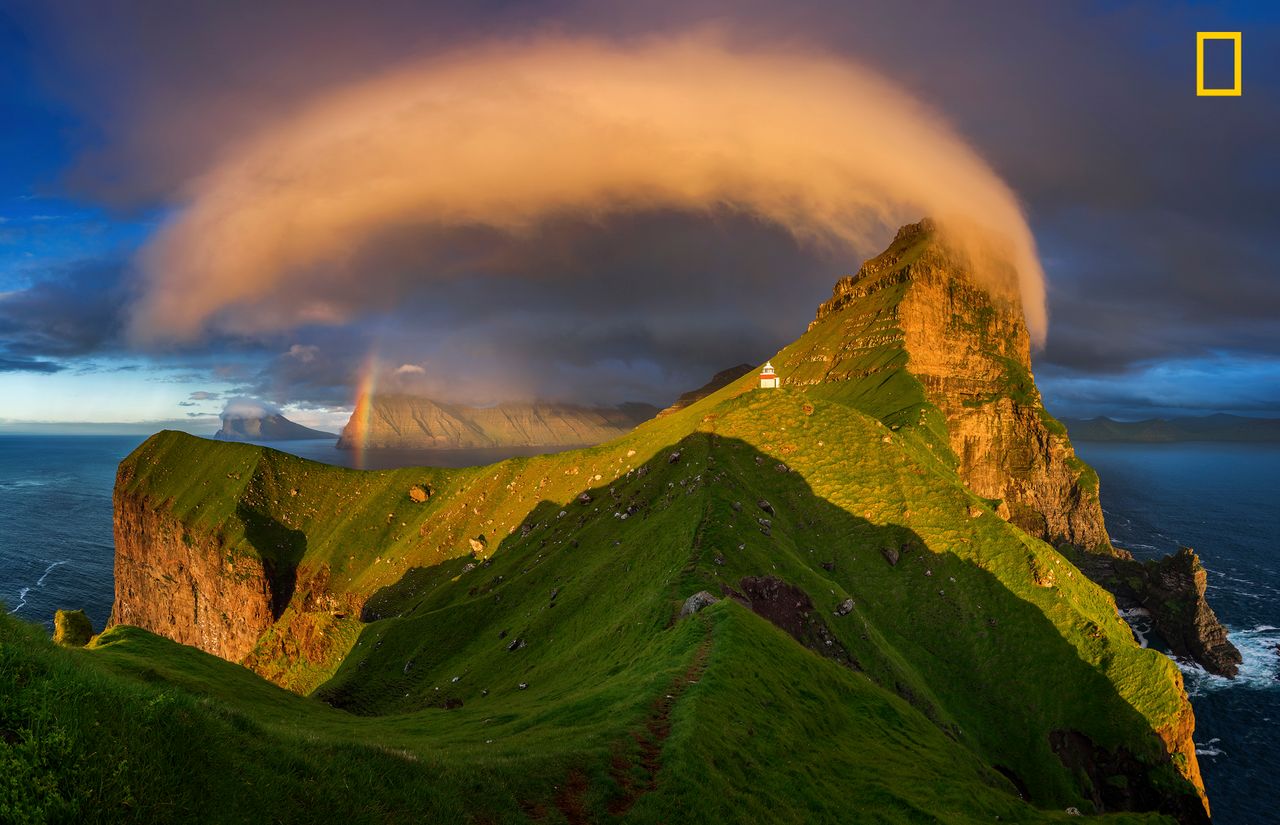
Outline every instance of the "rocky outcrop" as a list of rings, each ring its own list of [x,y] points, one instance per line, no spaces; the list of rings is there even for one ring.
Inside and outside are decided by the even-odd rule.
[[[272,605],[278,601],[270,574],[259,557],[227,553],[219,536],[197,534],[166,513],[165,503],[125,493],[118,478],[114,497],[115,595],[110,625],[134,625],[231,661],[241,662],[276,618]]]
[[[1177,552],[1161,559],[1142,562],[1124,558],[1104,559],[1087,558],[1078,560],[1086,574],[1112,592],[1120,606],[1142,606],[1150,615],[1154,626],[1167,643],[1174,655],[1195,661],[1211,673],[1228,677],[1236,676],[1242,660],[1240,652],[1228,639],[1226,630],[1206,600],[1207,574],[1197,555],[1192,549],[1183,547]]]
[[[1093,551],[1112,552],[1099,502],[1097,475],[1077,458],[1063,427],[1044,410],[1030,370],[1030,341],[1017,295],[979,283],[969,260],[941,241],[932,221],[903,226],[887,251],[863,264],[857,275],[839,280],[830,300],[820,306],[810,331],[827,324],[839,329],[834,336],[810,336],[817,346],[792,348],[779,368],[789,383],[858,379],[903,368],[922,385],[925,401],[940,410],[961,477],[976,494],[1001,501],[1008,509],[1009,519],[1033,535],[1052,542],[1066,542]]]
[[[1209,823],[1208,810],[1201,800],[1188,794],[1172,795],[1152,780],[1151,769],[1124,746],[1111,750],[1099,745],[1081,732],[1070,730],[1056,730],[1049,733],[1050,746],[1065,766],[1074,772],[1088,777],[1087,787],[1096,812],[1135,811],[1159,811],[1170,815],[1184,825]]]
[[[801,644],[816,653],[855,670],[859,669],[858,663],[830,629],[816,609],[810,597],[804,590],[774,576],[748,576],[739,581],[740,592],[729,590],[727,594],[785,632]],[[847,599],[835,608],[834,612],[839,618],[848,615],[854,608],[853,600]]]
[[[543,403],[508,403],[482,408],[440,403],[422,397],[402,395],[380,395],[358,404],[338,441],[338,448],[451,449],[470,449],[514,446],[533,447],[564,447],[594,445],[620,436],[654,415],[656,408],[645,404],[628,404],[610,408]]]
[[[659,417],[671,414],[689,406],[721,389],[746,374],[752,372],[755,368],[748,364],[740,364],[716,373],[707,383],[697,389],[683,393],[672,405],[662,410],[657,414]]]
[[[55,644],[71,647],[83,647],[89,642],[93,635],[92,625],[90,620],[83,610],[64,610],[60,609],[55,612],[53,640]]]

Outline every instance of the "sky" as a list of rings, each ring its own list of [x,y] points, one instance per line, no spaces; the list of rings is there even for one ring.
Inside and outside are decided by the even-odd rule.
[[[254,398],[305,424],[335,430],[346,420],[362,371],[376,372],[378,386],[476,405],[532,397],[592,404],[668,401],[729,365],[763,360],[800,334],[835,281],[887,245],[897,225],[929,214],[972,229],[968,241],[1008,238],[1031,328],[1046,333],[1032,360],[1048,408],[1059,416],[1280,415],[1280,269],[1270,248],[1280,223],[1280,13],[1272,3],[776,2],[519,3],[277,2],[58,4],[0,0],[0,429],[71,428],[73,422],[210,431],[233,399]],[[1194,95],[1196,31],[1243,31],[1242,96]],[[1218,44],[1206,54],[1209,83],[1225,82],[1229,56]]]

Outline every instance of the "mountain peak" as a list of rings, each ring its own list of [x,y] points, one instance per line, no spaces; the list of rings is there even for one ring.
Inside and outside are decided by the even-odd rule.
[[[1041,538],[1111,553],[1098,499],[1096,474],[1075,456],[1064,427],[1045,411],[1031,373],[1030,340],[1017,295],[988,287],[1005,276],[1000,262],[976,260],[944,240],[932,219],[902,226],[887,249],[865,262],[854,276],[840,279],[803,337],[773,359],[788,385],[849,381],[851,396],[892,427],[910,426],[934,433],[940,449],[948,450],[963,481],[980,496],[1001,500],[1018,526]],[[941,412],[941,420],[931,421],[931,411]]]

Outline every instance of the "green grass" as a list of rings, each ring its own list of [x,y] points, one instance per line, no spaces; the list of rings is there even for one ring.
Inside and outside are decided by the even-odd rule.
[[[232,794],[255,764],[240,758],[232,769],[218,755],[244,752],[290,765],[287,785],[334,782],[327,759],[359,760],[372,773],[435,778],[434,796],[345,784],[359,801],[331,808],[346,815],[442,817],[463,809],[497,821],[518,821],[537,808],[559,817],[554,789],[576,770],[588,779],[584,805],[602,817],[622,791],[611,762],[630,752],[650,706],[685,668],[708,631],[712,640],[706,673],[677,704],[658,787],[629,810],[632,821],[702,821],[771,815],[775,821],[833,821],[861,798],[869,821],[910,822],[941,814],[949,821],[1039,821],[1070,805],[1089,808],[1080,787],[1048,748],[1048,730],[1078,729],[1106,747],[1127,746],[1152,763],[1159,782],[1178,783],[1149,734],[1180,709],[1177,673],[1163,656],[1137,647],[1104,593],[1078,575],[1055,551],[993,516],[969,517],[974,498],[944,471],[927,435],[889,428],[846,404],[843,384],[723,396],[685,413],[695,431],[640,458],[645,431],[606,447],[457,472],[412,470],[358,475],[260,450],[164,433],[143,446],[128,466],[164,469],[156,481],[184,480],[163,499],[180,508],[184,489],[226,478],[275,520],[308,537],[299,567],[342,560],[328,549],[377,533],[422,553],[388,577],[366,554],[344,559],[351,587],[371,584],[381,619],[364,624],[332,676],[308,698],[281,690],[240,668],[129,627],[109,630],[88,651],[38,651],[111,694],[80,706],[121,705],[120,693],[139,691],[112,737],[150,755],[159,746],[133,727],[158,696],[206,728],[186,732],[164,747],[197,746],[209,787],[174,796],[168,786],[124,784],[104,809],[118,811],[123,799],[172,799],[173,811],[191,810],[198,794]],[[735,588],[745,575],[775,575],[804,589],[863,671],[853,672],[813,654],[737,604],[719,604],[700,619],[671,624],[682,598],[699,589]],[[528,533],[490,528],[490,560],[464,572],[477,491],[545,478],[539,501],[508,523],[537,525]],[[192,498],[193,527],[244,536],[234,552],[254,552],[238,506],[221,506],[222,522],[198,522],[215,508]],[[352,480],[372,501],[350,498],[330,516],[311,499]],[[288,806],[295,789],[263,790],[242,808]],[[996,765],[1018,773],[1042,811],[1020,802]],[[424,506],[408,501],[408,483],[428,477],[436,495]],[[1058,569],[1057,588],[1031,584],[1031,560]],[[775,508],[769,537],[759,530],[760,498]],[[129,482],[156,501],[157,489],[140,473]],[[847,596],[858,606],[839,620],[830,611]],[[78,794],[83,766],[58,780]],[[899,564],[890,567],[880,550],[906,546]],[[180,454],[195,472],[168,474]],[[585,468],[614,468],[596,483]],[[238,471],[216,459],[229,447]],[[456,558],[436,563],[443,542]],[[388,532],[388,511],[406,521]],[[457,545],[441,541],[436,530],[459,536]]]
[[[878,289],[821,322],[772,360],[788,365],[786,389],[754,392],[755,374],[603,446],[473,468],[363,472],[324,466],[266,449],[161,432],[122,463],[117,487],[124,505],[154,510],[194,546],[221,547],[227,562],[252,556],[297,584],[291,601],[245,662],[261,675],[134,628],[112,627],[85,650],[56,649],[31,628],[0,618],[0,759],[7,770],[0,819],[184,821],[199,813],[217,821],[338,821],[559,822],[569,820],[651,822],[1063,822],[1068,805],[1092,812],[1090,779],[1066,769],[1050,748],[1050,731],[1076,730],[1106,750],[1126,749],[1147,767],[1138,775],[1101,777],[1109,788],[1141,783],[1173,798],[1193,792],[1152,733],[1173,728],[1186,708],[1178,672],[1168,658],[1137,646],[1110,598],[1049,546],[1005,522],[960,483],[942,415],[910,371],[895,313],[907,287],[902,270],[924,247],[904,241]],[[682,622],[674,619],[683,600],[698,590],[732,595],[748,576],[775,576],[804,591],[856,670],[809,650],[731,597]],[[670,693],[669,737],[657,736],[656,709]],[[1030,374],[1009,382],[1039,408]],[[1110,822],[1164,821],[1158,815],[1112,814]],[[1030,790],[1025,802],[1005,774],[1013,775]],[[835,607],[851,597],[855,610],[837,617]],[[409,495],[414,486],[432,491],[425,503]]]

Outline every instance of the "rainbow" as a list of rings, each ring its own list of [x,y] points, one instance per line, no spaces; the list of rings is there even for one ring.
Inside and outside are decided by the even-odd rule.
[[[371,352],[365,359],[359,371],[353,412],[350,421],[352,447],[354,455],[354,464],[357,469],[364,469],[372,406],[372,401],[377,381],[377,356]]]

